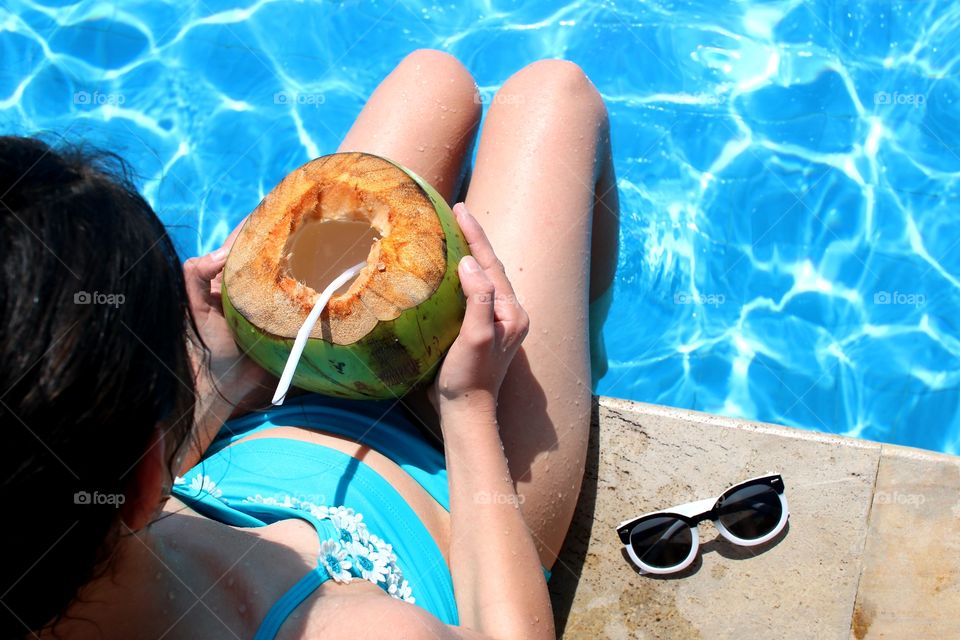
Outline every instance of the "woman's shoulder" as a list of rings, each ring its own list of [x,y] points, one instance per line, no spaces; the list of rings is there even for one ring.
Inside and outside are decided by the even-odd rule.
[[[309,600],[300,606],[305,612],[294,611],[276,636],[278,640],[303,640],[332,637],[343,637],[374,640],[394,640],[398,638],[413,640],[478,640],[486,637],[458,627],[448,626],[419,606],[402,601],[374,591],[350,589],[353,585],[327,583]]]

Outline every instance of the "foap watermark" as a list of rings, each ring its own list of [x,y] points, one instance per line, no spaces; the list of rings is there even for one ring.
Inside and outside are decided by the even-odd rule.
[[[515,506],[522,505],[525,500],[525,496],[508,493],[484,491],[475,493],[474,500],[475,504],[511,504]]]
[[[83,291],[79,291],[74,294],[74,304],[83,305],[88,305],[92,304],[103,305],[118,307],[125,303],[125,294],[102,293],[97,291],[91,292]]]
[[[919,307],[925,304],[926,300],[925,295],[921,293],[911,293],[895,291],[891,292],[885,291],[878,291],[874,293],[874,304],[881,305],[906,305]]]
[[[318,107],[326,102],[324,93],[304,93],[296,92],[282,91],[274,94],[273,100],[274,104],[283,105],[297,105]]]
[[[525,100],[524,94],[520,93],[510,93],[499,91],[491,95],[484,95],[478,92],[474,96],[474,101],[476,104],[487,105],[495,104],[516,105],[524,104]]]
[[[316,506],[328,504],[326,494],[308,493],[296,493],[294,494],[289,494],[291,500],[294,504],[298,504],[306,506]]]
[[[906,105],[918,108],[926,103],[926,97],[924,94],[910,93],[906,93],[879,91],[874,94],[874,105],[893,105],[897,106]]]
[[[96,91],[90,92],[82,90],[73,93],[73,104],[83,106],[101,106],[105,105],[120,106],[126,102],[126,98],[124,94],[120,93],[111,93]]]
[[[98,491],[89,492],[87,491],[79,491],[74,494],[73,499],[75,505],[91,505],[95,506],[108,505],[118,507],[125,503],[125,495],[120,493],[102,493]]]
[[[474,295],[474,300],[480,303],[501,302],[501,303],[516,304],[522,306],[524,302],[524,297],[516,294],[497,294],[479,293]]]
[[[916,506],[918,507],[924,504],[926,497],[922,494],[901,493],[897,491],[890,492],[880,491],[874,495],[874,504],[892,504]]]
[[[675,293],[674,298],[674,304],[687,305],[713,306],[717,307],[726,303],[726,299],[724,294],[680,293]]]

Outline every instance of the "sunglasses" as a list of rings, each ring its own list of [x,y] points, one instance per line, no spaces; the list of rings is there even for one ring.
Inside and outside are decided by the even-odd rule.
[[[625,521],[617,526],[616,530],[630,558],[643,573],[666,574],[682,571],[694,562],[699,546],[698,524],[707,519],[712,520],[723,537],[735,544],[743,546],[760,545],[776,537],[784,528],[789,516],[783,481],[781,475],[769,475],[751,479],[730,487],[717,498],[694,502],[647,514]]]

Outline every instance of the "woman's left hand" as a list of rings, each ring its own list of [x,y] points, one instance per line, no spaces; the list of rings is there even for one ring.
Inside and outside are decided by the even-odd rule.
[[[184,275],[192,314],[201,338],[209,351],[209,381],[198,377],[198,386],[201,390],[206,388],[208,382],[212,382],[213,392],[220,392],[232,406],[242,405],[246,410],[268,403],[277,382],[277,378],[261,367],[243,353],[235,342],[223,313],[221,294],[223,269],[228,253],[242,225],[242,221],[227,238],[220,248],[206,255],[187,260],[184,265]],[[202,357],[196,364],[202,366]]]

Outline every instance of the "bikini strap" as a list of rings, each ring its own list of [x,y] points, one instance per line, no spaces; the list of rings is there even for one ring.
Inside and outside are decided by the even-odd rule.
[[[298,606],[318,587],[329,578],[323,568],[317,567],[302,578],[275,603],[264,618],[254,637],[254,640],[273,640],[283,623],[294,609]]]
[[[293,611],[297,607],[322,584],[332,578],[323,566],[319,564],[318,558],[318,566],[304,576],[279,599],[271,607],[262,621],[255,635],[253,640],[273,640],[284,622]],[[301,519],[311,524],[315,530],[321,545],[324,539],[321,522],[307,513],[290,516]]]

